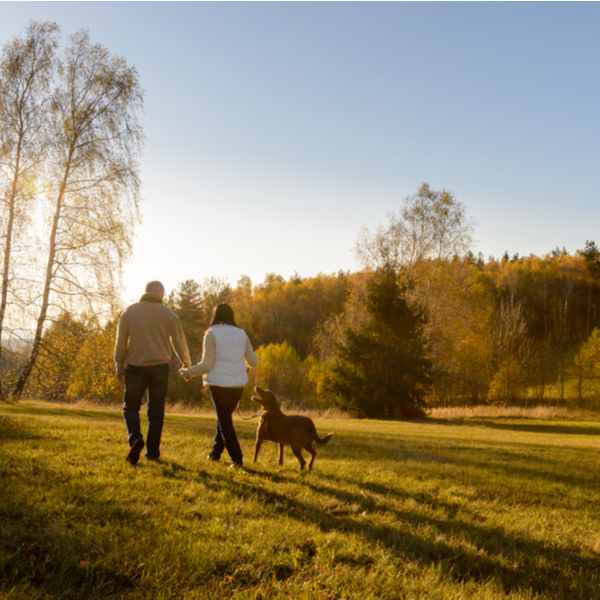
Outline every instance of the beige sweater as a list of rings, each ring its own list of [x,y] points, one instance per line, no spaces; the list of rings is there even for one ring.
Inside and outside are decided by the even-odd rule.
[[[152,294],[145,294],[140,301],[131,305],[125,309],[120,318],[117,331],[114,358],[117,370],[122,370],[125,364],[136,366],[150,366],[167,363],[171,360],[171,344],[184,367],[189,367],[191,363],[186,340],[179,320],[173,311],[164,305],[159,296]]]

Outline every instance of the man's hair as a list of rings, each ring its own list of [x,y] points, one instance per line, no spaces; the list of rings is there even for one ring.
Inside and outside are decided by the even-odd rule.
[[[165,291],[163,284],[159,281],[155,280],[147,283],[145,290],[146,293],[150,293],[155,294],[162,297]]]

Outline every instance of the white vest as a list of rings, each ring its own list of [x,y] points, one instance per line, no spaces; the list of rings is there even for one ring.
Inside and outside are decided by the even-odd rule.
[[[204,376],[204,380],[207,385],[222,387],[243,387],[248,381],[245,359],[246,343],[247,337],[245,331],[235,326],[221,324],[210,327],[207,333],[211,331],[216,340],[215,361],[211,371]]]

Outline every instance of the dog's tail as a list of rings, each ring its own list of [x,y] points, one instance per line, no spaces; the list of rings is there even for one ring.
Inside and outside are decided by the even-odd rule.
[[[321,445],[327,444],[333,435],[333,432],[331,432],[324,437],[325,438],[320,438],[317,433],[315,425],[311,421],[311,433],[312,439],[316,442]]]

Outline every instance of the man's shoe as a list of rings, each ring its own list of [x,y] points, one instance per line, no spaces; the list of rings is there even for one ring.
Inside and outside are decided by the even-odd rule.
[[[149,462],[153,462],[158,463],[160,462],[160,458],[158,457],[151,456],[147,456],[146,459]]]
[[[135,466],[139,461],[140,454],[145,445],[143,439],[137,439],[130,448],[129,452],[126,459],[130,464]]]
[[[207,460],[211,461],[216,462],[220,461],[220,457],[216,457],[210,454],[207,456]]]
[[[243,466],[244,465],[240,462],[232,462],[230,466],[227,468],[232,469],[241,469]]]

